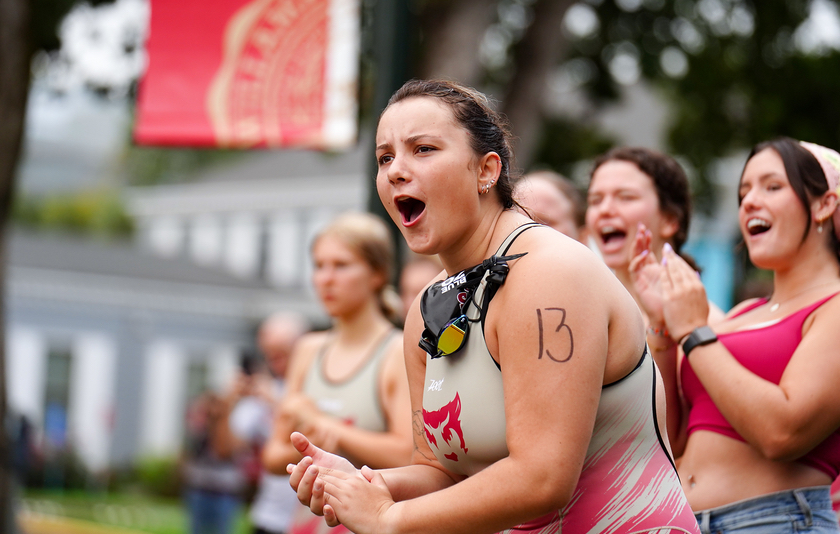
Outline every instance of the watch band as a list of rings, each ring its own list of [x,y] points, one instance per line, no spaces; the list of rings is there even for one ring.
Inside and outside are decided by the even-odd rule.
[[[682,346],[683,352],[686,358],[693,349],[699,346],[706,345],[717,341],[717,337],[713,330],[708,326],[704,325],[693,330],[687,337]]]

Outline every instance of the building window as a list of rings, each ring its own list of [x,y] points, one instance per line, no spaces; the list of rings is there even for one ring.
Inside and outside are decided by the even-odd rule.
[[[50,450],[60,450],[65,447],[67,434],[67,420],[70,388],[71,354],[69,347],[51,347],[48,353],[46,371],[44,425],[46,445]]]
[[[189,362],[187,372],[186,399],[190,402],[204,392],[210,387],[209,380],[209,372],[206,358],[192,358]]]
[[[68,345],[61,344],[52,347],[48,350],[46,372],[43,446],[44,456],[44,483],[46,487],[63,487],[70,458],[67,438],[70,389],[71,366],[72,360],[71,351]]]

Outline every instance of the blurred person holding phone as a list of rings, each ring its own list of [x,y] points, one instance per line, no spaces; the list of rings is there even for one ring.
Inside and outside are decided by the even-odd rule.
[[[295,493],[289,489],[289,476],[273,474],[262,467],[261,452],[270,435],[274,413],[285,392],[288,363],[295,345],[301,336],[309,330],[309,325],[300,315],[289,312],[278,312],[268,317],[261,323],[257,335],[257,344],[262,357],[250,351],[244,351],[240,359],[240,372],[231,388],[229,399],[233,407],[229,419],[229,425],[235,437],[250,446],[255,461],[251,475],[256,477],[256,492],[249,512],[254,534],[287,534],[294,512],[298,507]]]
[[[228,422],[229,406],[225,399],[215,392],[207,390],[189,401],[186,413],[186,445],[182,460],[182,469],[189,524],[190,534],[232,534],[236,515],[244,503],[247,481],[241,465],[244,455],[239,443],[232,435]]]

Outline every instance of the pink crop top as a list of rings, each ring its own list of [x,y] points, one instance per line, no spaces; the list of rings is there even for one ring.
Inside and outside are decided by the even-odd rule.
[[[807,318],[814,310],[839,293],[835,293],[791,314],[777,322],[765,327],[719,334],[718,339],[740,364],[753,373],[777,385],[802,337],[802,326]],[[700,430],[708,430],[745,442],[720,412],[691,367],[689,359],[684,359],[681,368],[681,377],[684,394],[689,404],[688,433]],[[840,473],[840,428],[797,461],[826,473],[834,480]],[[736,315],[740,315],[766,303],[767,299],[761,299]]]

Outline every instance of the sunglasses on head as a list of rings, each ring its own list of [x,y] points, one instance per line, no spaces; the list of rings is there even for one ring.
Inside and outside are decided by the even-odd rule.
[[[464,345],[469,328],[469,319],[463,314],[446,323],[439,333],[437,339],[436,347],[437,353],[434,357],[448,356],[458,351]]]

